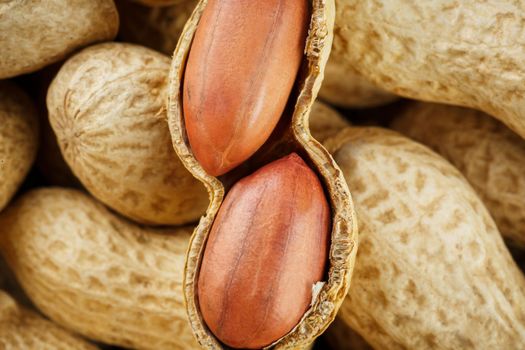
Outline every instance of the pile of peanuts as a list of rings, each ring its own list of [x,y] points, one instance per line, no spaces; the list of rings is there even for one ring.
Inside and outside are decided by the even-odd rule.
[[[525,4],[518,1],[392,0],[64,0],[30,1],[0,0],[0,349],[417,349],[525,349],[525,142],[525,30]]]

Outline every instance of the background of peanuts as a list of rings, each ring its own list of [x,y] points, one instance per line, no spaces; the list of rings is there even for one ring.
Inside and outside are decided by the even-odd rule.
[[[402,98],[396,99],[387,95],[377,106],[354,108],[346,108],[334,104],[330,105],[354,125],[389,127],[393,119],[411,102],[407,99]],[[16,77],[11,80],[24,89],[37,104],[40,113],[44,113],[45,104],[41,84],[42,77],[54,75],[62,63],[60,62],[33,73]],[[130,3],[126,0],[119,0],[117,4],[121,18],[121,30],[115,41],[144,43],[144,38],[127,30],[133,27],[133,23],[141,23],[134,17],[134,13],[151,10],[144,6]],[[33,188],[53,185],[46,179],[46,175],[42,170],[45,166],[45,155],[40,154],[35,164],[18,191],[17,196]],[[525,251],[509,245],[509,249],[520,268],[525,272]],[[176,40],[169,43],[150,42],[153,49],[169,51]],[[23,305],[30,305],[30,301],[24,297],[18,286],[13,283],[13,279],[9,278],[9,289],[19,291],[21,296],[19,300]],[[329,343],[323,335],[316,342],[315,349],[332,349]],[[160,18],[164,15],[169,16],[170,7],[154,9],[156,18]],[[327,92],[321,92],[320,100],[329,103],[331,102]],[[100,344],[101,349],[120,349],[117,347],[113,347]],[[6,269],[5,274],[10,274]],[[73,186],[80,186],[78,183]]]

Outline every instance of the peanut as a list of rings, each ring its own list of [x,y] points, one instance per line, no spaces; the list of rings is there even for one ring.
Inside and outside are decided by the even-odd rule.
[[[0,6],[0,42],[2,46],[2,53],[0,57],[0,79],[11,77],[26,73],[33,72],[47,65],[58,61],[76,49],[93,42],[109,40],[115,37],[118,29],[118,14],[112,0],[49,0],[45,1],[1,1]]]
[[[293,153],[267,165],[236,183],[226,196],[215,219],[206,246],[198,282],[198,298],[204,320],[215,336],[227,345],[237,348],[257,349],[269,345],[289,332],[299,321],[308,308],[312,299],[312,286],[324,278],[329,242],[330,210],[319,179],[297,154]]]
[[[465,108],[420,102],[409,105],[393,122],[393,127],[414,139],[427,145],[447,159],[459,169],[475,189],[487,207],[504,237],[525,248],[525,141],[501,123],[482,112]]]
[[[206,210],[207,198],[205,189],[184,167],[174,152],[165,119],[166,78],[169,67],[169,57],[139,46],[120,43],[106,43],[87,48],[71,58],[63,65],[48,90],[47,103],[50,121],[65,159],[75,174],[87,189],[100,200],[123,215],[139,222],[159,225],[188,223],[197,219]]]
[[[304,0],[271,0],[255,2],[245,2],[234,0],[209,0],[198,25],[186,65],[183,89],[183,105],[186,130],[193,153],[204,169],[213,176],[222,175],[240,164],[256,152],[268,138],[282,115],[302,61],[308,22],[308,2]]]
[[[460,173],[445,160],[427,148],[391,131],[374,128],[349,128],[324,143],[340,165],[353,192],[360,221],[360,246],[350,291],[338,315],[345,325],[358,331],[374,348],[397,349],[517,349],[525,347],[525,279],[510,256],[492,219],[477,195]]]
[[[228,348],[206,325],[199,305],[198,284],[207,240],[226,193],[237,180],[262,166],[293,152],[299,153],[307,159],[312,171],[316,172],[326,191],[326,198],[330,203],[330,222],[333,222],[326,264],[326,274],[321,283],[316,284],[310,304],[291,330],[266,347],[274,349],[284,349],[304,347],[312,343],[328,326],[333,320],[349,287],[357,246],[357,226],[350,193],[341,171],[325,149],[313,138],[309,128],[309,116],[323,78],[323,73],[330,51],[335,10],[333,1],[308,1],[310,16],[308,37],[305,41],[300,73],[296,78],[294,92],[289,96],[286,111],[270,137],[255,154],[235,169],[218,178],[209,173],[197,158],[188,136],[183,99],[184,91],[183,80],[187,75],[188,54],[191,57],[190,46],[196,41],[195,34],[202,23],[201,19],[211,2],[200,0],[188,21],[174,52],[170,71],[168,99],[168,123],[172,137],[172,144],[184,164],[193,175],[205,184],[210,196],[210,204],[206,213],[201,219],[192,236],[186,258],[183,287],[188,317],[195,336],[203,347],[211,349]],[[284,327],[277,322],[268,325],[266,332],[275,335],[284,332]],[[268,75],[258,67],[254,74]],[[268,211],[264,214],[270,218],[278,215]],[[240,79],[237,75],[240,71],[233,69],[231,74]],[[222,125],[212,124],[210,128],[222,128]],[[298,275],[302,276],[308,272],[298,270]],[[250,6],[267,7],[267,3]],[[256,317],[246,319],[253,323]],[[286,5],[291,7],[297,3],[293,2]],[[256,322],[267,323],[263,318]],[[252,316],[244,309],[246,317]],[[226,329],[231,324],[222,324]],[[222,52],[222,57],[229,54]]]
[[[34,313],[20,306],[6,293],[0,290],[0,348],[6,350],[29,349],[36,349],[77,350],[75,349],[94,350],[98,348],[64,330]]]
[[[0,215],[0,250],[25,291],[36,306],[56,323],[94,340],[126,347],[146,349],[198,349],[187,320],[181,288],[185,253],[190,236],[191,228],[159,229],[141,228],[115,216],[89,196],[75,190],[55,188],[34,190],[24,194]]]
[[[340,69],[355,73],[382,89],[403,96],[421,100],[460,105],[481,110],[499,119],[521,136],[525,138],[525,75],[522,59],[525,55],[524,17],[525,3],[521,1],[502,0],[495,3],[491,2],[442,0],[428,1],[408,0],[380,0],[371,2],[356,0],[337,0],[337,28],[331,57],[344,66]]]
[[[25,93],[12,83],[5,81],[0,81],[0,211],[5,207],[17,190],[28,172],[35,158],[38,144],[38,121],[35,109],[32,102]]]

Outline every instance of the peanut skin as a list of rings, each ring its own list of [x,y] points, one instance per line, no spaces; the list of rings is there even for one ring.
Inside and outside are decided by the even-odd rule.
[[[206,324],[219,340],[233,348],[260,348],[268,345],[285,335],[297,324],[308,308],[312,298],[312,285],[323,279],[329,242],[330,210],[319,179],[297,154],[294,153],[269,164],[235,184],[225,198],[212,227],[205,251],[198,281],[198,295],[200,308]]]
[[[306,34],[308,26],[308,3],[304,0],[270,0],[264,1],[210,0],[203,13],[190,51],[185,73],[183,92],[183,107],[186,129],[192,150],[196,158],[207,172],[214,176],[222,175],[249,158],[267,140],[284,110],[302,60]]]

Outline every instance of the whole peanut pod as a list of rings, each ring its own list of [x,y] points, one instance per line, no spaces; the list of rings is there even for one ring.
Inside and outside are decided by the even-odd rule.
[[[200,344],[207,349],[230,348],[214,331],[230,333],[236,327],[246,326],[252,330],[255,324],[263,325],[264,330],[254,332],[244,345],[278,349],[298,348],[311,344],[332,322],[349,287],[357,245],[357,225],[349,190],[340,170],[329,154],[311,135],[319,135],[313,119],[310,133],[309,117],[323,78],[323,73],[330,51],[335,10],[333,1],[319,0],[306,1],[304,5],[298,1],[242,2],[223,2],[200,0],[186,25],[173,54],[168,93],[168,121],[174,148],[187,169],[207,187],[210,198],[210,206],[193,233],[187,255],[183,287],[187,311],[192,329]],[[249,308],[229,308],[240,316],[234,320],[229,312],[228,321],[218,325],[204,320],[199,294],[214,293],[205,287],[198,288],[205,254],[224,254],[208,246],[212,226],[221,207],[224,212],[224,198],[240,179],[291,153],[299,154],[309,169],[318,179],[323,189],[324,198],[329,204],[329,219],[331,230],[322,278],[312,287],[289,305],[291,313],[282,321],[261,318],[260,308],[251,315]],[[218,178],[196,155],[196,148],[209,146],[205,135],[202,143],[191,139],[187,117],[185,93],[195,97],[194,91],[186,84],[192,54],[196,62],[208,62],[209,75],[226,79],[215,84],[207,84],[207,79],[197,81],[202,97],[216,103],[217,111],[236,102],[243,109],[258,100],[257,110],[275,111],[278,104],[283,103],[284,112],[276,116],[276,126],[258,122],[247,125],[247,114],[243,112],[233,119],[229,113],[202,123],[203,128],[212,135],[227,135],[223,141],[230,142],[232,130],[254,138],[227,149],[240,163]],[[294,198],[286,198],[287,189],[283,187],[274,193],[274,209],[268,208],[259,219],[271,227],[274,218],[279,223],[279,203],[293,202]],[[293,89],[287,92],[283,102],[283,88],[273,76],[284,67],[288,67],[281,78],[292,76]],[[232,219],[250,226],[252,212],[230,211],[222,221]],[[218,276],[228,270],[228,266],[207,264],[208,276]],[[270,49],[275,42],[285,46],[283,51],[278,53],[261,49],[261,42],[266,41]],[[293,37],[306,29],[309,35],[302,42],[288,41],[282,35]],[[286,53],[299,56],[299,75],[296,67],[282,57]],[[245,261],[238,271],[257,271],[256,261]],[[248,287],[251,276],[232,273],[231,277]],[[233,81],[241,85],[226,91],[215,89],[226,81]],[[308,276],[306,259],[296,272],[298,277]],[[251,92],[246,85],[252,83],[255,89],[243,99],[231,91]],[[266,89],[271,90],[270,98],[255,99],[255,94]],[[264,134],[269,135],[260,148],[254,147],[253,141]],[[213,46],[215,54],[194,47],[204,44]],[[295,323],[289,320],[297,317],[297,311],[304,302],[307,306]],[[210,22],[209,14],[231,20]],[[281,306],[268,307],[268,316],[277,313]],[[239,64],[219,66],[228,57]],[[228,233],[232,235],[242,234],[244,225]],[[291,27],[301,25],[305,25],[290,35]],[[301,206],[295,206],[290,211],[299,214]],[[290,8],[297,8],[297,14],[289,14]],[[288,14],[296,19],[283,22]],[[276,22],[272,32],[267,23]],[[289,253],[291,262],[297,260],[293,253]],[[288,298],[287,290],[277,292]],[[261,307],[267,303],[263,300],[257,300]],[[244,9],[245,11],[226,11],[226,9]],[[276,56],[282,59],[277,65],[274,60]],[[229,124],[221,123],[221,118],[229,120]],[[273,300],[279,300],[279,295],[272,295]],[[298,14],[309,18],[302,21]],[[294,254],[302,255],[300,248]],[[215,28],[217,36],[209,28]],[[255,226],[249,230],[261,230]]]
[[[354,189],[354,197],[360,221],[360,245],[351,288],[339,313],[340,326],[353,328],[376,349],[519,349],[525,348],[525,279],[506,248],[493,220],[476,193],[456,168],[431,150],[394,132],[377,128],[348,128],[324,143],[340,165],[350,186]]]
[[[38,144],[38,120],[35,109],[32,102],[26,94],[15,85],[7,81],[0,81],[0,211],[5,207],[17,190],[28,172],[35,158]]]
[[[65,159],[82,184],[98,199],[120,213],[138,222],[156,225],[175,225],[195,221],[205,210],[208,200],[205,188],[184,167],[173,150],[166,120],[165,104],[169,66],[169,58],[155,51],[136,45],[121,43],[105,43],[86,48],[65,62],[48,89],[47,102],[50,121]]]
[[[330,211],[320,182],[315,174],[297,154],[293,153],[267,165],[236,183],[226,196],[213,224],[204,255],[198,282],[199,303],[203,317],[211,331],[224,343],[232,347],[255,349],[267,346],[287,333],[297,324],[311,302],[313,286],[323,279],[329,239]]]
[[[63,329],[49,321],[44,319],[36,314],[18,305],[15,300],[6,293],[0,290],[0,348],[4,350],[33,349],[76,350],[93,350],[97,349],[96,347]]]
[[[372,1],[350,0],[337,0],[337,25],[331,59],[337,62],[343,71],[358,75],[378,87],[394,94],[415,99],[463,106],[481,110],[499,119],[525,139],[525,72],[522,59],[525,55],[525,38],[523,34],[525,17],[525,1],[501,0],[497,2],[468,0],[463,1],[449,0],[420,1],[416,0],[382,0]]]
[[[308,23],[308,2],[304,0],[273,0],[250,2],[231,0],[209,0],[196,30],[185,71],[183,90],[183,105],[186,130],[194,155],[208,173],[214,176],[222,175],[252,156],[270,136],[284,110],[302,60]]]
[[[33,72],[49,64],[59,61],[74,50],[92,43],[112,39],[116,36],[119,25],[118,13],[112,0],[48,0],[44,1],[0,1],[0,42],[2,49],[0,57],[0,79],[16,76],[22,74]]]
[[[447,159],[460,170],[477,192],[490,212],[503,236],[525,248],[525,141],[502,123],[482,112],[466,108],[421,102],[410,104],[392,123],[393,128],[430,147]]]
[[[47,316],[60,325],[93,340],[125,347],[144,349],[197,349],[198,345],[193,337],[187,319],[183,301],[182,286],[185,254],[190,237],[191,228],[154,229],[137,226],[111,213],[96,200],[77,190],[54,188],[35,190],[25,193],[0,215],[0,252],[33,303]]]

